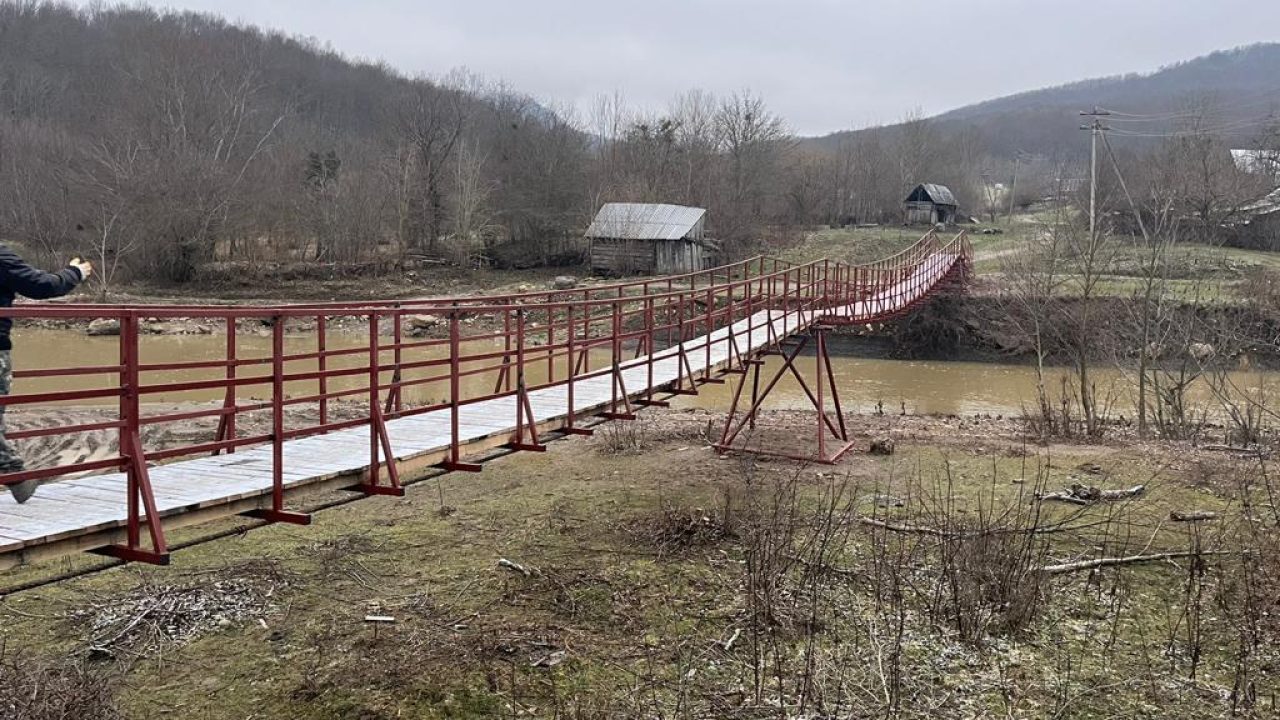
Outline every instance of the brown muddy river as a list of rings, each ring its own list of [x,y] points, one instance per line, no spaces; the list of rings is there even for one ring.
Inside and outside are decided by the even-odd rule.
[[[921,361],[832,356],[832,368],[845,410],[868,413],[882,409],[885,414],[954,414],[1018,415],[1036,402],[1036,372],[1032,365],[989,362]],[[1114,413],[1132,417],[1136,401],[1135,378],[1109,368],[1091,372],[1099,396]],[[1235,372],[1228,375],[1236,388],[1270,397],[1270,407],[1280,407],[1280,372]],[[788,373],[762,405],[766,409],[807,409],[813,407],[797,382]],[[703,387],[701,395],[683,401],[698,407],[724,409],[732,402],[733,384]],[[1212,391],[1203,381],[1197,381],[1188,394],[1193,406],[1217,408]],[[1053,398],[1059,396],[1062,378],[1070,379],[1071,373],[1065,367],[1048,368],[1045,383]],[[816,370],[814,356],[797,358],[797,363],[811,387]],[[782,363],[781,359],[771,355],[761,373],[761,387]]]
[[[845,408],[852,411],[873,412],[881,404],[885,413],[940,414],[1017,414],[1035,398],[1035,371],[1030,365],[976,362],[916,361],[834,356],[831,362]],[[14,334],[14,364],[18,370],[117,363],[118,337],[89,337],[76,330],[19,329]],[[171,336],[142,336],[140,349],[144,364],[224,359],[226,337],[222,335]],[[91,377],[17,378],[14,393],[27,393],[115,386],[112,374]],[[1116,371],[1099,369],[1094,375],[1099,397],[1109,397],[1113,413],[1133,415],[1132,379]],[[1280,405],[1280,372],[1232,372],[1231,381],[1242,391],[1264,396],[1271,407]],[[729,408],[736,376],[728,384],[703,386],[698,397],[678,398],[677,405],[722,410]],[[804,409],[811,406],[795,380],[784,378],[763,406],[770,409]],[[143,384],[221,378],[222,370],[153,371],[143,376]],[[199,402],[223,399],[223,390],[211,389],[146,395],[144,402]],[[271,338],[268,334],[242,334],[237,338],[239,358],[260,358],[270,355]],[[405,389],[405,402],[411,404],[445,400],[449,394],[446,381]],[[464,397],[476,397],[493,391],[496,376],[494,370],[462,378]],[[330,331],[328,349],[365,347],[368,336],[362,333]],[[313,352],[317,346],[313,334],[286,337],[287,353]],[[365,363],[365,354],[329,359],[329,368],[355,367]],[[330,380],[330,391],[364,386],[368,376]],[[1193,402],[1214,406],[1210,390],[1200,381],[1190,393]],[[240,399],[268,398],[269,384],[240,388]],[[315,382],[290,382],[285,391],[292,396],[316,393]],[[414,349],[417,358],[447,359],[447,347]],[[286,373],[302,372],[316,368],[314,359],[289,362]],[[530,384],[545,381],[547,369],[545,361],[531,367]],[[409,378],[447,374],[447,365],[407,373]],[[796,362],[809,379],[813,376],[815,359],[804,355]],[[1056,394],[1067,370],[1054,368],[1048,386]],[[241,377],[269,374],[269,364],[239,370]],[[763,370],[762,383],[782,361],[773,355]],[[593,368],[608,363],[608,350],[593,353]],[[111,405],[114,399],[79,401],[77,405]],[[565,376],[564,358],[557,359],[556,376]],[[496,361],[463,365],[464,372]],[[472,344],[470,352],[481,352],[479,343]]]
[[[119,363],[119,337],[90,337],[77,330],[20,329],[13,333],[13,361],[16,372],[40,369],[112,365]],[[226,335],[141,335],[139,353],[143,365],[225,360],[226,356]],[[439,402],[448,399],[448,346],[405,349],[403,362],[442,361],[437,365],[405,371],[404,380],[438,378],[433,381],[404,388],[403,399],[408,404]],[[218,388],[178,391],[145,392],[146,386],[180,382],[198,382],[225,378],[223,368],[143,371],[144,403],[178,403],[223,400],[225,390]],[[116,387],[115,374],[102,375],[15,378],[13,392],[17,394]],[[463,374],[460,385],[464,399],[494,393],[497,371],[498,357],[459,364]],[[270,359],[272,338],[267,332],[237,335],[238,360]],[[327,351],[367,348],[369,336],[364,332],[330,331],[325,338]],[[316,353],[318,343],[314,334],[298,334],[285,336],[285,354]],[[328,357],[326,364],[328,370],[368,367],[368,352]],[[526,357],[544,359],[527,366],[527,380],[531,385],[545,382],[548,376],[546,353],[529,348]],[[367,372],[328,380],[329,393],[368,387]],[[269,399],[272,388],[265,377],[263,382],[237,388],[240,400]],[[319,391],[316,380],[286,382],[286,395],[293,397],[312,395]],[[502,352],[502,344],[490,340],[465,342],[464,353]],[[318,370],[318,361],[313,358],[286,362],[285,374],[305,373]],[[270,363],[238,367],[239,378],[270,376]],[[610,355],[606,348],[592,351],[592,370],[605,366]],[[79,406],[115,404],[114,397],[70,402]],[[559,379],[567,373],[564,357],[557,357],[554,372]],[[381,360],[385,365],[393,362],[392,352],[384,350]],[[390,372],[384,372],[381,381],[390,382]]]

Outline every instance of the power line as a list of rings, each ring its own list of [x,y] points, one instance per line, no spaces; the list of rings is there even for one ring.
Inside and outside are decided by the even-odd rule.
[[[1172,130],[1163,132],[1153,131],[1118,129],[1112,129],[1115,136],[1128,137],[1169,138],[1200,136],[1242,130],[1255,127],[1260,127],[1272,123],[1280,122],[1280,118],[1273,116],[1262,117],[1236,121],[1217,125],[1208,125],[1185,130]]]
[[[1108,138],[1103,133],[1102,140],[1115,174],[1130,208],[1133,213],[1145,242],[1150,243],[1150,237],[1141,214],[1134,201],[1124,177],[1121,171],[1113,150]]]
[[[1220,107],[1238,110],[1246,108],[1268,105],[1275,105],[1280,106],[1280,85],[1267,88],[1256,89],[1222,103]],[[1128,113],[1108,108],[1102,108],[1112,113],[1114,122],[1139,122],[1150,121],[1154,122],[1186,118],[1194,118],[1204,116],[1203,112],[1187,109],[1153,113]]]

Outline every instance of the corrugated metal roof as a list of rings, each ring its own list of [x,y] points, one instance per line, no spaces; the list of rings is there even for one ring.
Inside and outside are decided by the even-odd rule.
[[[598,238],[649,240],[676,240],[684,237],[690,233],[706,213],[705,209],[678,205],[635,203],[605,203],[586,232],[587,237]]]
[[[935,204],[944,205],[950,205],[954,206],[958,204],[949,188],[943,185],[930,183],[926,183],[918,186],[914,189],[909,197],[914,196],[917,190],[923,189],[924,191]]]

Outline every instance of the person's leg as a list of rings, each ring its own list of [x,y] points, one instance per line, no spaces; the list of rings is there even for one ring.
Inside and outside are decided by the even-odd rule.
[[[0,405],[0,473],[7,473],[18,472],[24,469],[24,463],[13,446],[4,435],[5,431],[4,414],[5,406]],[[6,396],[11,392],[12,374],[11,352],[7,350],[0,350],[0,396]],[[18,503],[24,503],[34,494],[39,483],[34,478],[8,486],[11,493]]]

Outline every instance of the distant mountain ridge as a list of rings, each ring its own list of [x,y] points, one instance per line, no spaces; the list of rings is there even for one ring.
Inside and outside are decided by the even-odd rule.
[[[1008,156],[1021,152],[1053,156],[1079,147],[1079,111],[1098,106],[1129,115],[1160,115],[1158,120],[1141,122],[1118,115],[1113,123],[1122,131],[1146,136],[1177,131],[1187,119],[1187,107],[1204,103],[1211,109],[1205,122],[1236,144],[1248,146],[1265,127],[1268,116],[1280,116],[1280,43],[1265,43],[1221,51],[1145,73],[1137,73],[1090,79],[1006,96],[951,110],[931,119],[943,131],[978,130],[996,155]],[[822,141],[832,141],[852,134],[847,132],[825,136]]]

